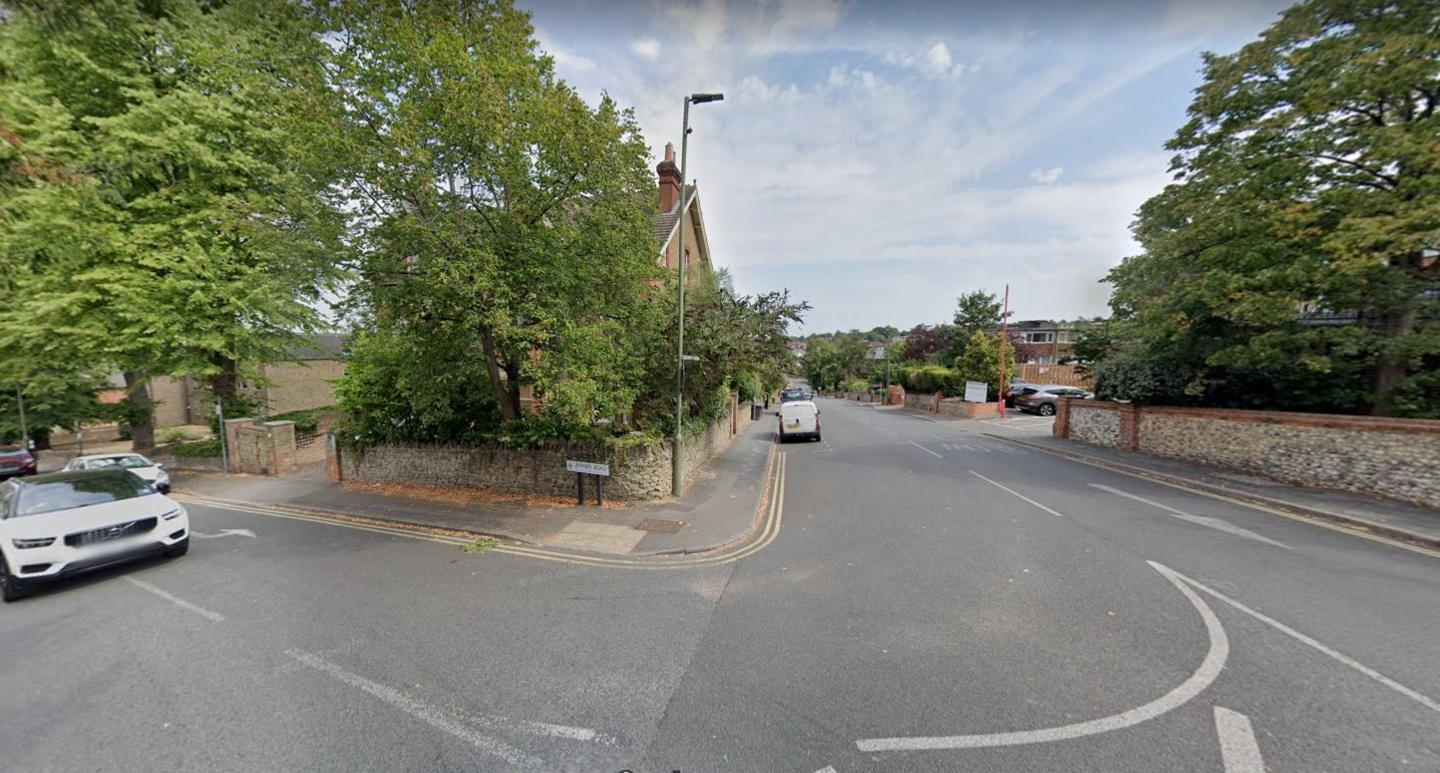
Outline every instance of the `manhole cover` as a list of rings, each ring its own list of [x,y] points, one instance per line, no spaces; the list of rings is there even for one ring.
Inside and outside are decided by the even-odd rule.
[[[636,529],[655,532],[674,533],[678,533],[682,528],[685,522],[665,519],[647,518],[635,527]]]

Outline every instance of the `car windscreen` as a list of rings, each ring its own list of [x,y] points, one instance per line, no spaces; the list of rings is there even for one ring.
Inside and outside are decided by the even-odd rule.
[[[136,476],[128,474],[104,475],[27,484],[19,491],[17,504],[14,511],[16,518],[88,506],[144,496],[155,492],[145,481]]]
[[[29,456],[28,452],[24,449],[16,447],[10,448],[0,448],[0,457],[6,458],[13,457],[27,457]]]
[[[125,469],[130,469],[153,466],[151,462],[143,457],[128,455],[125,456],[105,457],[93,459],[86,463],[86,469],[110,469],[114,468]]]

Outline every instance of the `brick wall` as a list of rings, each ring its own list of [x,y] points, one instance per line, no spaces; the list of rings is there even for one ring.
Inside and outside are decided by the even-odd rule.
[[[1063,399],[1055,430],[1057,435],[1155,455],[1239,470],[1298,485],[1336,488],[1440,508],[1440,421],[1277,412],[1140,406]]]
[[[310,360],[268,364],[263,367],[263,375],[270,380],[270,384],[260,388],[261,396],[266,399],[268,412],[272,415],[333,405],[335,401],[332,382],[344,375],[345,367],[343,362],[334,360]]]
[[[155,428],[190,424],[189,410],[190,396],[187,382],[183,379],[162,376],[151,379],[148,384],[148,390],[154,404],[153,415]]]
[[[920,394],[902,393],[904,407],[908,410],[919,411],[949,417],[971,419],[986,418],[998,416],[998,403],[971,403],[959,398],[944,398],[934,394]]]
[[[671,495],[672,457],[669,442],[642,449],[616,450],[601,443],[554,443],[531,449],[517,449],[497,444],[478,446],[443,446],[388,444],[358,449],[338,449],[338,465],[332,458],[329,465],[332,477],[353,481],[406,483],[445,487],[475,488],[566,497],[575,495],[575,474],[565,470],[566,459],[609,463],[612,475],[606,482],[606,497],[634,501],[662,499]],[[727,449],[736,435],[750,425],[750,403],[732,403],[732,411],[705,430],[687,439],[682,472],[687,489],[696,479],[707,462]]]

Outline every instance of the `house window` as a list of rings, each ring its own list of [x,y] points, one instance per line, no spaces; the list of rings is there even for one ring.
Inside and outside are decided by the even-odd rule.
[[[1054,340],[1054,333],[1049,330],[1044,332],[1027,332],[1022,335],[1022,340],[1028,343],[1052,343]]]
[[[1057,333],[1057,341],[1060,343],[1072,343],[1074,340],[1074,331],[1070,330],[1062,330]]]

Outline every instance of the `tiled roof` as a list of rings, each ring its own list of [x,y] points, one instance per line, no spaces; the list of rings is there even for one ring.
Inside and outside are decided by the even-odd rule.
[[[673,232],[680,215],[681,203],[677,202],[668,212],[657,212],[651,215],[655,236],[663,245]],[[695,185],[686,185],[686,194],[682,199],[688,200],[695,195]]]

